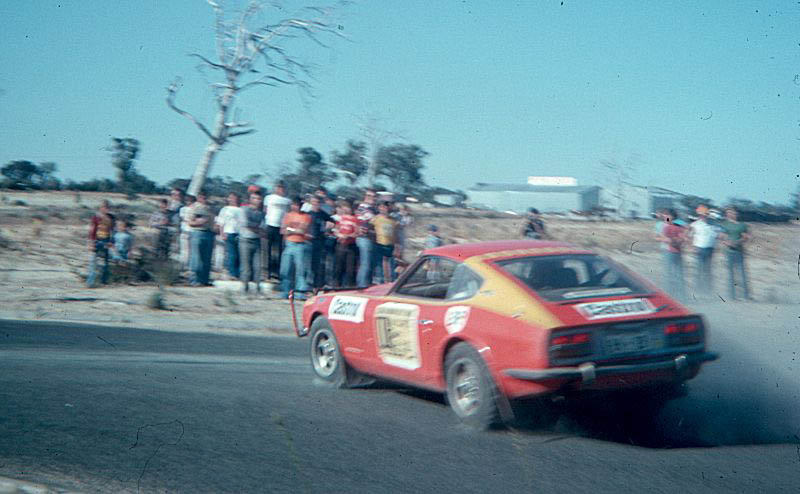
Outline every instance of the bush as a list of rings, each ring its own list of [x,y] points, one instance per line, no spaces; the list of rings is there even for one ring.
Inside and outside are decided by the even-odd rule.
[[[12,204],[14,206],[16,206],[27,207],[28,205],[25,201],[21,200],[14,200]]]
[[[165,299],[165,295],[163,290],[160,288],[149,296],[147,300],[147,304],[148,308],[155,310],[166,310]]]

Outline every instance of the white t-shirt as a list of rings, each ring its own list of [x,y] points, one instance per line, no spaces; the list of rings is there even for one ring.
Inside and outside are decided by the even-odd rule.
[[[216,223],[225,234],[240,234],[240,208],[235,206],[224,206],[219,212],[215,220]]]
[[[280,227],[284,216],[288,210],[291,203],[291,200],[287,197],[276,194],[270,194],[265,201],[266,225],[273,227]]]
[[[715,244],[718,233],[717,228],[706,221],[696,220],[690,226],[692,233],[692,243],[694,247],[701,248],[713,248]]]

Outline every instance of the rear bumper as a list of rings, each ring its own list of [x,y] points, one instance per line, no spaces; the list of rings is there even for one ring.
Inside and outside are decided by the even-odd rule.
[[[675,371],[678,376],[690,373],[692,368],[706,362],[718,359],[718,354],[711,352],[701,352],[703,353],[683,354],[667,360],[632,364],[599,366],[593,363],[585,363],[575,367],[559,367],[543,369],[507,369],[502,372],[507,376],[518,379],[535,382],[553,380],[579,381],[585,384],[591,383],[598,377],[604,377],[655,371]]]

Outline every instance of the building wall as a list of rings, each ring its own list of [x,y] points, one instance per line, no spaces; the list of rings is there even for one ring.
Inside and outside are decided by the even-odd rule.
[[[599,197],[598,190],[594,190],[583,194],[574,192],[533,192],[511,191],[468,191],[469,202],[477,206],[484,206],[500,211],[511,211],[522,213],[532,206],[542,212],[555,212],[564,213],[574,210],[587,210],[598,204]]]

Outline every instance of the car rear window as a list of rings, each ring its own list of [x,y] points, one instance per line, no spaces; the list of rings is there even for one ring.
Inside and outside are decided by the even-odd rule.
[[[536,256],[499,261],[495,264],[515,277],[544,298],[553,301],[563,301],[646,293],[647,289],[644,285],[601,256],[589,254],[581,255]]]

